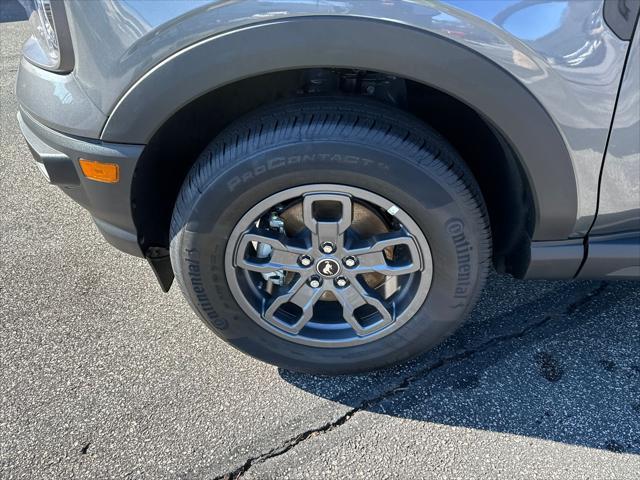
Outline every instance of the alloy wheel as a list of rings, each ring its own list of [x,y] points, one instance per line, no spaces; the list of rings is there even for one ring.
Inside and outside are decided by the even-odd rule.
[[[433,272],[431,253],[426,237],[408,214],[385,198],[362,189],[338,185],[306,185],[274,194],[254,207],[242,217],[230,236],[225,257],[225,271],[233,296],[247,315],[268,331],[293,342],[321,347],[343,347],[371,342],[396,330],[409,320],[424,302],[431,284]]]

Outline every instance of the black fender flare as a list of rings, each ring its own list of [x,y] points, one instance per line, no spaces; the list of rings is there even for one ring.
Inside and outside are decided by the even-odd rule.
[[[577,184],[571,158],[560,132],[545,108],[519,80],[488,58],[463,45],[433,33],[392,22],[354,17],[316,16],[292,18],[252,25],[208,38],[186,48],[165,59],[138,80],[117,103],[100,136],[105,141],[146,145],[155,132],[178,110],[208,92],[240,80],[271,72],[312,67],[355,68],[385,72],[436,88],[464,102],[490,122],[504,137],[516,153],[527,176],[535,204],[536,217],[533,240],[562,240],[572,235],[577,215]]]

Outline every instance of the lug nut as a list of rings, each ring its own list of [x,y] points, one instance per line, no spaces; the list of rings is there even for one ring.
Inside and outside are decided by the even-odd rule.
[[[348,268],[352,268],[356,266],[357,264],[357,260],[355,257],[351,256],[347,257],[343,260],[344,265]]]
[[[308,285],[312,288],[318,288],[321,286],[322,282],[320,278],[316,276],[312,276],[314,277],[310,277],[308,281]]]
[[[340,288],[344,288],[344,287],[348,286],[349,282],[345,277],[338,277],[335,281],[336,286]]]
[[[304,267],[308,267],[308,266],[312,265],[313,261],[312,257],[311,257],[308,255],[301,255],[299,258],[299,264]]]
[[[336,248],[334,244],[330,242],[323,242],[320,247],[322,251],[326,254],[330,254],[334,252]]]

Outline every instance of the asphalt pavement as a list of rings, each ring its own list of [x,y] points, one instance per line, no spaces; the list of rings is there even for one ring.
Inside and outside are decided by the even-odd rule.
[[[519,281],[494,274],[466,326],[435,350],[401,367],[366,375],[329,378],[287,372],[249,358],[217,339],[190,310],[177,288],[163,295],[145,261],[117,252],[102,239],[88,214],[41,177],[18,130],[14,86],[21,44],[28,34],[27,23],[0,0],[0,323],[0,478],[267,478],[443,478],[638,479],[640,472],[640,283]]]

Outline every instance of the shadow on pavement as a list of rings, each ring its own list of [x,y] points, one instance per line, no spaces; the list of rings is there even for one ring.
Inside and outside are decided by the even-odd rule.
[[[617,452],[640,454],[640,283],[560,282],[544,282],[552,285],[531,301],[518,304],[516,288],[527,290],[527,283],[534,289],[543,282],[524,282],[494,276],[478,306],[465,326],[439,347],[406,366],[366,375],[339,377],[321,377],[280,370],[282,379],[303,390],[352,407],[356,411],[369,411],[384,415],[434,423],[520,435]],[[499,313],[487,317],[486,310]]]

